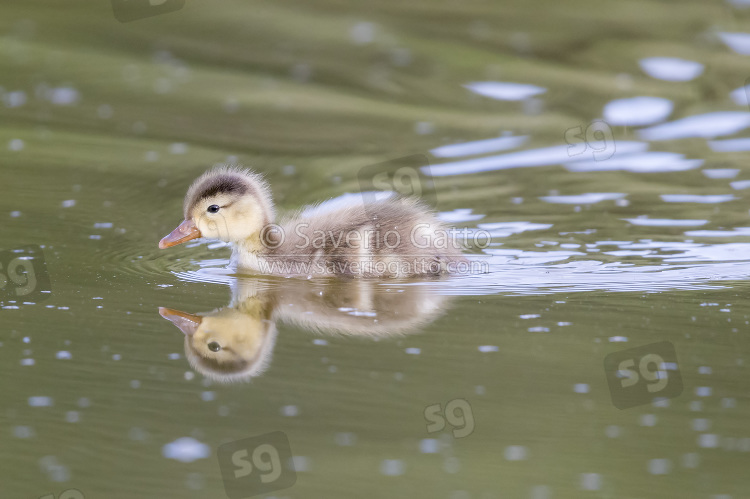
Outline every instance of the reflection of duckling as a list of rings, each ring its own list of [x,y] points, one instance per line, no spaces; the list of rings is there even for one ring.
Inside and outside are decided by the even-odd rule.
[[[185,354],[191,365],[198,371],[225,382],[247,379],[261,374],[269,364],[277,332],[274,321],[270,320],[273,312],[273,306],[261,299],[251,297],[236,307],[225,307],[203,315],[190,314],[167,308],[160,308],[160,315],[172,322],[185,333]]]
[[[201,237],[213,238],[233,243],[232,261],[241,269],[280,275],[347,275],[360,277],[430,275],[452,272],[467,260],[462,255],[460,246],[447,227],[416,201],[404,199],[379,201],[371,203],[353,202],[343,207],[313,210],[306,216],[300,215],[279,225],[274,225],[274,208],[269,188],[261,177],[247,170],[230,167],[209,170],[191,185],[184,200],[184,221],[158,244],[162,249]]]
[[[415,331],[433,320],[445,310],[445,297],[437,294],[426,286],[407,286],[401,289],[387,290],[370,281],[301,282],[284,280],[280,285],[271,289],[261,289],[256,280],[244,278],[234,286],[232,302],[228,306],[206,314],[196,315],[160,307],[160,314],[172,322],[185,333],[185,353],[192,367],[203,374],[220,382],[228,382],[248,380],[263,373],[270,363],[277,332],[275,321],[280,320],[314,332],[375,337],[404,334]]]

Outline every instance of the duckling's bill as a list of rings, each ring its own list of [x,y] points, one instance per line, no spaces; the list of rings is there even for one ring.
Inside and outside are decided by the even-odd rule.
[[[158,248],[163,249],[183,243],[195,239],[203,237],[200,231],[192,220],[185,220],[169,234],[160,240]]]

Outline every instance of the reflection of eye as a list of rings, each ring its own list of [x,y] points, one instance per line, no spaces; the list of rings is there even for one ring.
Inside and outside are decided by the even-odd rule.
[[[207,211],[210,213],[217,213],[220,209],[221,208],[217,205],[212,205],[208,207]]]
[[[218,342],[213,341],[208,344],[208,348],[213,352],[217,352],[221,350],[221,347]]]

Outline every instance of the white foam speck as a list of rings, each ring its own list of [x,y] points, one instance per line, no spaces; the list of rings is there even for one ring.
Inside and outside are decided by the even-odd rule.
[[[283,416],[290,417],[295,417],[299,415],[299,410],[298,406],[294,405],[287,405],[282,407],[280,412]]]
[[[608,200],[615,200],[623,198],[627,195],[623,193],[584,193],[586,194],[572,195],[565,195],[543,196],[539,198],[547,203],[562,204],[594,204]]]
[[[657,421],[657,417],[655,415],[651,414],[643,414],[640,418],[640,425],[643,426],[647,427],[651,427],[655,426]]]
[[[697,418],[692,420],[692,430],[700,432],[704,432],[710,429],[711,424],[710,420],[702,418]]]
[[[599,490],[601,487],[601,476],[597,473],[584,473],[580,475],[580,488],[583,490]]]
[[[682,154],[670,152],[643,152],[643,153],[615,155],[606,161],[582,161],[564,164],[567,170],[573,172],[614,171],[627,171],[637,173],[654,173],[684,171],[699,168],[705,161],[701,159],[688,159]]]
[[[478,228],[488,231],[492,237],[506,237],[515,234],[535,230],[545,230],[551,228],[554,224],[541,224],[522,221],[520,222],[483,223],[478,224]]]
[[[719,439],[718,435],[714,434],[699,434],[697,441],[698,446],[704,448],[715,448],[719,446]]]
[[[733,194],[711,195],[680,194],[664,194],[660,196],[664,202],[677,203],[690,203],[713,204],[722,203],[737,199]]]
[[[380,470],[383,475],[390,476],[396,476],[403,475],[405,471],[405,465],[403,461],[399,460],[385,460],[381,462]]]
[[[706,169],[702,170],[703,175],[708,178],[715,179],[721,179],[732,178],[736,177],[740,170],[733,168],[718,168],[716,169]]]
[[[80,95],[78,91],[71,87],[58,87],[50,90],[47,95],[48,100],[55,105],[66,106],[75,104],[80,100]]]
[[[709,147],[715,152],[741,152],[750,150],[750,138],[738,138],[734,139],[729,139],[708,141]]]
[[[163,446],[162,451],[162,455],[167,458],[176,460],[182,462],[192,462],[196,460],[210,457],[211,451],[209,446],[191,437],[181,437],[174,441]]]
[[[607,437],[612,438],[616,438],[620,436],[621,432],[621,428],[618,426],[614,425],[610,425],[605,428],[605,433]]]
[[[33,438],[36,434],[35,430],[29,426],[15,426],[13,429],[13,434],[15,438],[25,439],[28,438]]]
[[[643,71],[653,78],[668,81],[689,81],[695,79],[703,73],[704,68],[703,64],[693,61],[678,58],[664,57],[651,57],[642,59],[638,61]]]
[[[438,147],[430,150],[431,154],[440,158],[447,158],[490,153],[505,150],[513,149],[521,146],[528,140],[529,136],[504,136],[496,138],[474,141],[447,145]]]
[[[689,219],[653,219],[640,217],[636,218],[622,219],[634,225],[639,226],[674,227],[684,227],[701,226],[706,224],[709,220]]]
[[[696,387],[695,390],[695,394],[700,397],[704,397],[711,396],[712,391],[711,387]]]
[[[311,461],[308,457],[304,456],[292,456],[290,466],[296,472],[307,472],[311,470]]]
[[[730,230],[704,230],[686,231],[685,234],[690,237],[745,237],[750,236],[750,227],[740,227]]]
[[[359,22],[354,24],[350,30],[350,37],[353,42],[358,45],[364,45],[372,43],[375,39],[376,31],[376,24],[369,22]]]
[[[748,97],[748,91],[750,91],[750,86],[745,86],[735,89],[730,92],[730,97],[734,102],[736,104],[740,106],[746,106],[749,104]]]
[[[434,439],[424,439],[420,441],[420,452],[426,454],[433,454],[439,452],[439,444],[438,440]]]
[[[733,134],[750,127],[750,112],[734,111],[721,111],[692,116],[642,129],[637,132],[638,136],[643,139],[653,141],[672,140],[697,137],[712,138]]]
[[[3,100],[6,107],[13,108],[22,106],[26,103],[27,99],[26,93],[22,91],[12,91],[7,93],[3,96]]]
[[[654,97],[648,97],[643,96],[613,100],[606,104],[603,111],[603,118],[611,125],[636,126],[649,125],[660,122],[667,118],[671,113],[673,109],[673,103],[669,99]]]
[[[53,398],[46,396],[33,396],[28,398],[28,402],[29,406],[34,407],[49,407],[54,405]]]
[[[169,148],[170,155],[171,154],[179,155],[187,153],[188,149],[188,148],[187,144],[183,143],[172,143]]]
[[[683,467],[688,468],[696,468],[700,461],[699,455],[696,453],[687,453],[682,456],[682,463]]]
[[[355,433],[343,432],[339,432],[334,435],[334,441],[337,445],[342,446],[354,446],[357,439]]]
[[[515,445],[505,447],[504,452],[504,456],[506,460],[513,461],[526,460],[528,453],[526,446]]]
[[[529,84],[506,82],[498,82],[491,81],[487,82],[472,82],[463,86],[473,92],[480,95],[498,100],[513,101],[520,101],[546,92],[545,88]]]
[[[482,214],[472,214],[472,209],[456,209],[450,212],[442,212],[438,213],[438,218],[445,222],[451,223],[455,223],[473,221],[480,220],[486,216]]]
[[[515,168],[546,166],[572,163],[579,161],[594,161],[600,158],[601,149],[588,148],[580,154],[571,154],[571,145],[559,145],[550,147],[514,152],[486,157],[461,160],[423,167],[423,170],[433,176],[444,176],[475,173]],[[642,152],[648,149],[648,144],[644,142],[628,141],[618,141],[613,155],[607,152],[608,160],[599,163],[607,163],[620,156]]]
[[[672,467],[672,462],[668,459],[653,459],[649,461],[648,468],[650,474],[657,475],[661,475],[668,474]]]
[[[750,55],[750,33],[734,32],[735,33],[722,32],[718,35],[724,43],[732,50],[739,55]]]

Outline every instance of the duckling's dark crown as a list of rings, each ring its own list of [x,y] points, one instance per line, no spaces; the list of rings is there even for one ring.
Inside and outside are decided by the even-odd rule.
[[[253,187],[241,176],[233,173],[226,173],[209,177],[198,182],[191,188],[185,203],[186,215],[202,200],[208,198],[221,194],[238,195],[243,195],[254,191]]]
[[[245,183],[243,179],[237,176],[227,175],[223,175],[208,180],[199,192],[196,201],[197,201],[220,194],[246,194],[249,190],[249,186]]]

